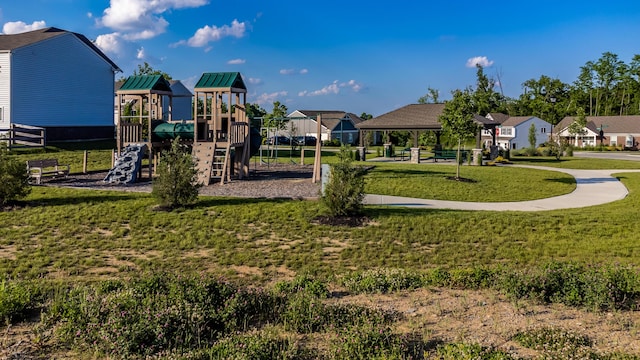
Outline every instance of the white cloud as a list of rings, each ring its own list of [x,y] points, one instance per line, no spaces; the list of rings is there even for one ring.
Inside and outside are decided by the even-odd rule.
[[[102,50],[105,54],[120,56],[124,55],[127,49],[129,44],[124,41],[120,33],[114,31],[114,33],[99,35],[95,41],[95,45]]]
[[[254,102],[262,106],[269,105],[278,100],[282,97],[286,97],[289,93],[286,91],[278,91],[280,92],[268,93],[270,94],[264,93],[258,96]]]
[[[234,65],[247,63],[245,59],[232,59],[227,62],[227,64]]]
[[[8,22],[3,25],[2,34],[15,34],[27,32],[44,28],[46,27],[46,21],[35,21],[31,24],[27,24],[21,21],[16,21],[14,22]]]
[[[146,39],[154,37],[165,32],[166,28],[169,24],[161,15],[165,12],[175,9],[204,6],[209,0],[111,0],[108,8],[104,10],[103,15],[97,22],[100,25],[108,27],[122,33],[124,38],[129,40]]]
[[[248,82],[253,85],[259,85],[263,83],[262,79],[256,78],[250,78],[252,77],[248,78]]]
[[[308,73],[308,69],[303,69],[299,70],[295,69],[282,69],[278,72],[282,75],[290,75],[299,74],[303,75]]]
[[[225,25],[221,27],[207,25],[202,28],[198,29],[192,37],[185,42],[192,47],[205,47],[210,42],[218,41],[225,37],[233,37],[240,38],[244,36],[246,30],[246,26],[245,22],[238,22],[238,20],[233,20],[231,26]],[[183,40],[176,44],[184,44]]]
[[[359,92],[364,89],[364,86],[354,80],[350,80],[346,83],[344,83],[340,84],[340,87],[346,87],[351,88],[351,90],[355,92]]]
[[[298,93],[298,96],[317,96],[334,94],[338,94],[341,88],[348,88],[355,92],[359,92],[364,89],[364,86],[354,80],[350,80],[347,82],[342,82],[342,83],[336,80],[331,84],[326,86],[318,90],[313,91],[309,91],[305,90]]]
[[[93,18],[93,13],[91,12],[87,12],[87,14],[86,14],[88,18]]]
[[[466,63],[466,67],[471,68],[475,68],[477,64],[478,65],[482,66],[483,68],[492,66],[494,62],[493,60],[489,60],[486,56],[476,56],[478,57],[473,57],[468,59]]]

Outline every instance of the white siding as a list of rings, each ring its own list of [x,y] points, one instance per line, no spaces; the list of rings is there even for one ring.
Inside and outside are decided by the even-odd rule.
[[[11,123],[10,98],[11,93],[10,89],[11,79],[10,58],[11,54],[7,52],[0,53],[0,130],[7,129],[9,128]]]
[[[108,126],[113,124],[114,75],[111,65],[73,34],[69,33],[15,50],[12,59],[12,88],[13,122],[37,126]]]

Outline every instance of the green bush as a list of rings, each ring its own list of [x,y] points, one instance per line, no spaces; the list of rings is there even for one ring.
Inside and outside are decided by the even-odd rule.
[[[126,358],[155,355],[166,351],[199,349],[205,347],[212,342],[238,331],[243,331],[267,322],[273,322],[280,308],[278,300],[267,293],[256,289],[244,290],[218,280],[201,277],[184,277],[159,274],[132,280],[126,283],[110,282],[88,286],[79,286],[58,294],[43,317],[43,327],[56,329],[56,334],[62,343],[68,344],[84,352],[88,350],[118,358]]]
[[[184,358],[191,360],[228,359],[274,359],[278,360],[299,359],[304,358],[304,350],[296,343],[279,337],[275,334],[262,332],[254,334],[243,334],[230,336],[219,341],[208,349],[199,352]]]
[[[342,331],[332,339],[331,346],[331,359],[341,360],[362,359],[415,359],[422,358],[422,350],[411,346],[411,344],[406,338],[393,333],[389,327],[384,325],[367,325],[356,326],[348,328]]]
[[[341,280],[342,285],[346,287],[349,291],[356,293],[386,293],[404,290],[415,289],[421,287],[424,283],[423,276],[415,272],[412,272],[401,269],[375,269],[361,272],[357,272],[346,275]]]
[[[338,163],[331,165],[331,174],[330,179],[325,186],[324,193],[321,198],[322,202],[329,211],[330,216],[350,216],[359,214],[363,208],[364,190],[364,174],[362,170],[352,165],[351,152],[349,146],[342,146],[338,154]]]
[[[280,281],[275,284],[274,289],[278,294],[287,295],[294,294],[300,292],[305,292],[310,294],[319,298],[326,298],[329,294],[326,284],[306,275],[300,275],[295,277],[292,281]]]
[[[198,198],[198,190],[201,185],[197,183],[197,172],[193,157],[186,147],[181,146],[177,137],[172,143],[170,150],[162,153],[160,162],[157,169],[158,177],[154,179],[153,184],[152,194],[160,203],[160,205],[171,209],[195,203]]]
[[[13,323],[26,318],[31,310],[35,309],[35,298],[34,289],[24,282],[2,280],[0,283],[0,320],[3,323]]]
[[[484,347],[480,345],[476,344],[453,343],[451,344],[446,344],[438,347],[437,350],[438,359],[445,360],[474,360],[478,359],[487,360],[510,360],[514,358],[506,352],[488,347]]]
[[[28,180],[29,178],[26,167],[26,163],[10,157],[5,143],[0,142],[0,185],[0,206],[4,206],[9,202],[23,198],[28,195],[31,190]]]

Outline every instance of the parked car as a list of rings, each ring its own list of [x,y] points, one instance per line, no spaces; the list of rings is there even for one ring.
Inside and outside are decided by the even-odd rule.
[[[317,141],[316,137],[310,136],[296,136],[294,139],[298,145],[305,146],[312,146],[316,145]]]
[[[270,145],[292,145],[291,139],[285,136],[274,136],[266,139],[265,144]],[[296,145],[296,142],[293,142],[293,145]]]

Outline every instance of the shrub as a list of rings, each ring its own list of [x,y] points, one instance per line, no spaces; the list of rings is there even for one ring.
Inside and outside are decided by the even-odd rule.
[[[332,165],[330,179],[325,186],[324,194],[322,196],[322,202],[329,211],[330,217],[358,215],[362,209],[362,204],[364,197],[364,183],[363,170],[352,165],[351,152],[348,146],[342,146],[338,154],[338,163]]]
[[[306,275],[296,276],[292,281],[281,281],[275,284],[274,290],[280,294],[285,295],[294,294],[300,292],[305,292],[310,294],[319,298],[326,298],[329,294],[326,284]]]
[[[31,190],[28,180],[29,178],[26,167],[26,163],[20,161],[9,156],[5,143],[0,143],[0,185],[0,206],[6,205],[9,202],[23,198],[28,195]]]
[[[35,309],[35,297],[34,290],[24,282],[20,282],[3,280],[0,283],[0,321],[4,323],[12,323],[23,319],[27,317],[30,310]]]
[[[303,358],[304,352],[297,343],[279,337],[275,334],[262,332],[260,333],[241,335],[235,335],[221,340],[208,349],[199,352],[199,354],[189,356],[188,359],[192,360],[227,359],[273,359],[282,360]]]
[[[437,349],[438,359],[447,360],[473,360],[477,359],[498,360],[506,360],[515,359],[510,355],[503,351],[475,344],[453,343],[440,346]]]
[[[376,269],[353,273],[345,276],[341,281],[342,285],[346,287],[349,291],[356,293],[386,293],[403,290],[414,289],[421,287],[424,282],[423,278],[420,274],[400,269]]]
[[[274,321],[274,317],[279,308],[278,301],[266,293],[258,290],[241,290],[231,285],[214,279],[190,277],[178,277],[160,274],[136,279],[126,283],[110,282],[89,287],[77,287],[58,294],[53,300],[48,312],[43,317],[43,326],[55,328],[60,340],[83,351],[92,349],[96,352],[118,358],[128,358],[154,355],[166,351],[199,349],[230,334],[266,322]]]
[[[195,203],[198,197],[198,190],[201,185],[197,183],[197,172],[192,154],[186,148],[181,146],[178,137],[172,142],[170,150],[163,153],[157,170],[158,176],[153,182],[152,194],[160,203],[160,205],[171,209]]]
[[[388,326],[367,324],[366,325],[351,327],[340,332],[331,343],[331,358],[336,360],[347,359],[414,359],[423,358],[420,349],[412,348],[409,341],[405,338],[393,333]]]

